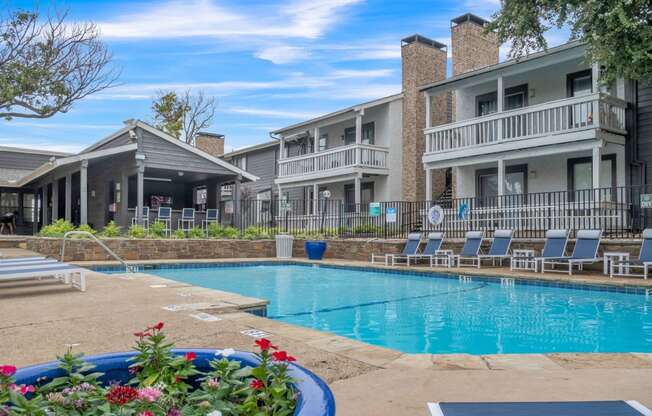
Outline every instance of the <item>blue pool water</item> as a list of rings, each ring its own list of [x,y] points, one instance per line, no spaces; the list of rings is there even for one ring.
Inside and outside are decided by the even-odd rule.
[[[467,281],[439,276],[375,272],[370,270],[304,266],[300,265],[251,265],[253,266],[162,269],[146,270],[150,273],[199,286],[233,292],[269,300],[268,316],[273,319],[325,331],[373,344],[412,353],[468,353],[473,354],[567,352],[652,352],[652,301],[643,294],[638,294],[523,284],[505,285],[498,280],[477,278]]]

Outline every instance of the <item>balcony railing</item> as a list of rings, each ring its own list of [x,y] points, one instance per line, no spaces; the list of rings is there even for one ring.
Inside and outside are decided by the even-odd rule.
[[[314,173],[326,172],[348,167],[388,168],[388,149],[380,146],[361,144],[354,144],[339,147],[320,152],[279,160],[279,178],[283,178]]]
[[[426,129],[427,145],[426,153],[443,152],[510,141],[598,128],[620,134],[625,134],[625,118],[626,102],[604,94],[592,94],[584,96],[569,98],[502,112]]]

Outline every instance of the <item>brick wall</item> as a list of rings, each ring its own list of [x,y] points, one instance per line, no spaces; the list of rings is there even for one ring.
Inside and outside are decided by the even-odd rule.
[[[218,157],[224,155],[224,150],[225,140],[223,135],[204,133],[200,132],[197,136],[195,140],[195,146],[199,149],[213,156]]]
[[[495,33],[484,33],[484,26],[487,22],[482,19],[471,15],[466,15],[452,20],[451,34],[453,75],[457,75],[487,66],[499,63],[499,45]]]

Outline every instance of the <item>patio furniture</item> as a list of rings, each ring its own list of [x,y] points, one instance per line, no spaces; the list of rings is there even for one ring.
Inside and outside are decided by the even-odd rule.
[[[58,263],[58,261],[53,259],[42,258],[40,259],[34,259],[27,261],[24,260],[10,261],[9,260],[0,262],[0,268],[15,267],[27,266],[37,264],[49,264]]]
[[[428,234],[428,239],[426,245],[421,253],[414,254],[410,254],[406,256],[408,266],[410,265],[410,261],[414,260],[416,264],[421,259],[428,259],[432,268],[433,257],[437,256],[437,254],[440,250],[443,243],[444,237],[444,232],[432,232]]]
[[[183,208],[182,210],[181,217],[178,221],[178,228],[186,232],[190,231],[195,225],[195,210],[192,208]]]
[[[601,260],[597,256],[602,230],[581,230],[577,232],[577,237],[574,249],[572,255],[568,256],[551,259],[544,259],[542,263],[542,272],[550,271],[555,272],[567,272],[572,276],[573,266],[577,266],[578,270],[582,270],[585,264],[591,264]],[[567,270],[558,270],[554,268],[559,265],[567,267]],[[551,269],[546,269],[546,265],[550,265]]]
[[[522,270],[535,271],[536,273],[537,267],[537,262],[535,256],[535,250],[529,249],[515,249],[512,253],[512,257],[510,263],[510,270]]]
[[[609,274],[611,278],[615,275],[622,276],[642,276],[640,275],[629,274],[631,269],[642,269],[644,279],[647,279],[649,270],[652,265],[652,228],[648,228],[643,231],[642,236],[642,242],[638,258],[630,261],[629,258],[623,259],[619,259],[619,261],[609,260]],[[605,265],[607,262],[607,254],[610,258],[616,254],[629,254],[627,253],[605,253]],[[618,273],[613,272],[618,267]]]
[[[53,277],[82,291],[86,290],[85,274],[86,270],[82,268],[64,263],[56,262],[52,264],[33,264],[4,267],[0,267],[0,282],[16,280],[35,279],[40,280],[45,277]],[[77,281],[73,278],[76,273],[79,277]]]
[[[132,218],[132,225],[141,225],[146,231],[149,227],[149,216],[150,208],[146,206],[143,206],[142,209],[143,209],[142,214],[141,224],[138,224],[138,218],[136,217]]]
[[[0,264],[2,264],[6,262],[28,262],[36,260],[42,260],[47,258],[44,256],[31,256],[29,257],[24,257],[6,258],[0,259]]]
[[[474,259],[478,256],[484,236],[484,231],[470,231],[465,234],[465,242],[460,254],[453,256],[452,263],[454,266],[455,264],[459,267],[462,267],[461,260],[464,259]],[[478,269],[480,265],[478,260],[477,265]]]
[[[165,225],[164,230],[165,234],[170,234],[171,230],[172,211],[172,207],[159,207],[156,221],[161,222]]]
[[[652,416],[652,411],[636,401],[571,401],[567,402],[489,402],[467,403],[427,403],[431,416],[553,416]]]
[[[376,258],[380,258],[384,259],[385,266],[386,264],[387,266],[391,259],[391,265],[394,266],[397,259],[407,259],[407,255],[413,255],[418,253],[421,237],[421,233],[410,233],[405,243],[401,254],[389,253],[381,255],[372,254],[371,263],[374,264]]]
[[[218,209],[207,209],[205,213],[205,217],[202,223],[204,229],[208,234],[208,226],[211,224],[217,224],[218,222]]]
[[[613,277],[610,272],[611,268],[611,264],[618,264],[618,275],[625,275],[629,274],[629,268],[627,264],[630,260],[630,253],[626,252],[603,252],[603,274],[610,274],[610,277]],[[626,270],[625,274],[622,272]]]
[[[545,235],[546,239],[540,257],[533,254],[526,258],[522,256],[516,257],[516,249],[514,252],[514,256],[510,264],[510,268],[513,270],[532,270],[536,272],[539,270],[539,264],[547,259],[561,258],[565,256],[569,233],[569,230],[565,229],[555,229],[551,230],[547,230]],[[523,262],[527,263],[526,268],[520,268],[518,264],[523,264]]]

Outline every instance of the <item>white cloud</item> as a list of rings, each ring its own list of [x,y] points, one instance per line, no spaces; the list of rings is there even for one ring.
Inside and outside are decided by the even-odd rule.
[[[377,78],[382,78],[390,76],[394,73],[394,69],[380,69],[360,70],[347,69],[343,70],[336,70],[332,72],[328,75],[328,78],[333,79],[347,79],[362,78],[366,79]]]
[[[288,64],[304,60],[310,57],[311,53],[305,48],[292,46],[273,46],[257,51],[254,55],[258,58],[269,61],[275,64]]]
[[[95,124],[73,123],[57,123],[29,121],[12,121],[11,126],[31,127],[41,129],[56,129],[79,130],[117,130],[123,127],[121,124]]]
[[[265,109],[246,107],[234,107],[226,110],[227,112],[239,114],[252,115],[275,118],[298,119],[296,120],[309,119],[317,117],[322,113],[315,113],[287,110]]]
[[[50,141],[39,138],[21,137],[0,137],[0,145],[5,146],[12,147],[36,149],[41,150],[68,153],[77,153],[82,150],[87,146],[83,144],[71,144],[73,143],[63,144],[59,141]]]

